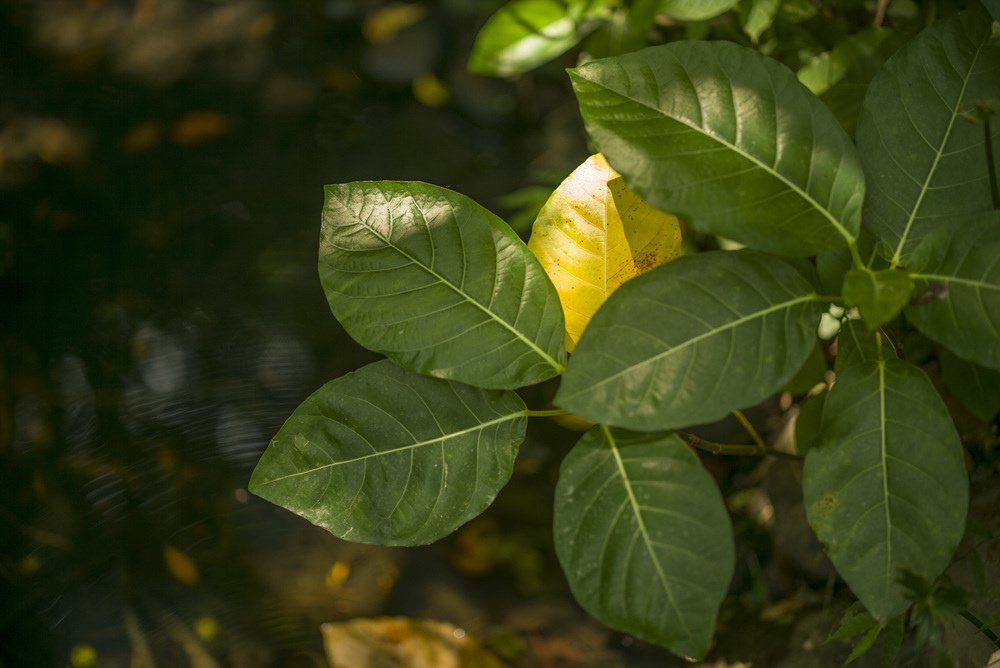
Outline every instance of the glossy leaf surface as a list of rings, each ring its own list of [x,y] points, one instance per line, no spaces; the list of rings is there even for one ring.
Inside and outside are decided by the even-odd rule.
[[[810,524],[838,571],[871,614],[883,623],[900,613],[910,604],[898,579],[906,568],[932,580],[945,570],[963,533],[968,499],[968,485],[960,442],[947,410],[927,376],[918,368],[903,361],[890,359],[850,365],[841,372],[824,405],[819,441],[807,452],[803,475],[804,500]]]
[[[912,274],[917,284],[916,295],[932,295],[929,302],[911,306],[906,310],[906,317],[925,335],[945,345],[960,357],[989,368],[1000,370],[1000,259],[1000,215],[995,214],[980,223],[964,227],[950,238],[923,272]]]
[[[707,653],[719,605],[727,590],[733,570],[734,550],[730,521],[718,488],[695,454],[673,434],[637,434],[598,426],[587,433],[564,460],[556,490],[554,529],[556,552],[574,595],[586,610],[608,625],[666,647],[677,655],[701,658]]]
[[[977,214],[992,209],[987,170],[984,127],[964,117],[979,102],[996,99],[1000,69],[1000,46],[991,39],[991,20],[980,7],[942,20],[925,30],[891,58],[870,84],[858,124],[857,139],[869,183],[865,204],[865,222],[887,246],[887,256],[895,263],[908,264],[927,235],[938,229],[955,227]],[[1000,133],[1000,123],[992,124],[993,142]]]
[[[369,349],[381,352],[411,371],[493,389],[509,389],[535,383],[561,373],[564,363],[563,320],[557,293],[540,265],[520,239],[497,217],[462,195],[429,184],[409,182],[361,182],[327,187],[320,243],[320,278],[333,313],[353,338]]]
[[[589,158],[559,186],[541,210],[533,227],[528,246],[538,259],[555,286],[562,305],[566,326],[567,350],[572,351],[594,313],[619,286],[640,273],[677,257],[681,250],[681,233],[677,218],[652,208],[625,186],[624,181],[598,153]]]
[[[642,431],[674,428],[715,421],[735,409],[754,405],[779,389],[796,374],[815,347],[815,329],[824,310],[811,284],[788,263],[770,255],[747,251],[718,251],[683,257],[648,272],[623,285],[596,314],[574,353],[554,403],[591,420]]]
[[[791,70],[756,52],[725,41],[709,42],[676,42],[617,57],[593,61],[570,72],[589,135],[611,165],[623,174],[629,186],[654,207],[677,214],[701,230],[723,236],[760,249],[791,256],[808,256],[844,245],[858,234],[865,181],[853,144],[827,108],[797,81]]]
[[[858,308],[861,316],[868,328],[873,330],[896,317],[908,303],[914,288],[913,280],[906,272],[898,270],[889,270],[871,271],[867,269],[850,269],[846,274],[843,285],[843,297],[846,305]]]
[[[437,541],[482,512],[510,478],[514,460],[526,428],[525,405],[513,391],[482,390],[458,383],[418,376],[384,359],[324,385],[295,410],[266,449],[251,478],[249,491],[300,515],[345,540],[386,545],[418,545]]]
[[[495,13],[487,22],[478,35],[470,57],[469,68],[473,73],[497,76],[509,76],[530,70],[569,50],[598,25],[597,21],[607,10],[602,0],[511,0]]]

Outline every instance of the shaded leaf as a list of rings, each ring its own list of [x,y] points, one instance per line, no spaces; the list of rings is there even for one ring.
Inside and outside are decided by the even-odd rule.
[[[879,627],[878,623],[864,607],[859,600],[853,604],[846,610],[839,623],[836,629],[831,632],[828,641],[835,640],[846,640],[852,638],[868,631],[873,627]]]
[[[824,381],[827,368],[826,358],[822,344],[818,340],[811,353],[792,379],[779,389],[779,391],[797,395],[805,394]]]
[[[779,254],[805,256],[842,246],[857,236],[865,181],[852,143],[827,108],[803,87],[784,66],[756,52],[728,42],[710,42],[676,42],[617,57],[593,61],[570,71],[587,129],[595,144],[635,191],[656,208],[682,216],[696,228]]]
[[[912,278],[904,271],[891,269],[876,271],[865,269],[850,269],[845,276],[842,293],[846,305],[858,308],[862,319],[870,330],[874,330],[897,316],[909,302],[914,286]]]
[[[332,311],[350,335],[365,347],[381,352],[412,371],[489,388],[508,389],[539,382],[562,372],[564,361],[563,320],[557,294],[540,265],[523,243],[501,220],[466,197],[443,188],[415,182],[360,182],[326,187],[319,260],[320,278]]]
[[[658,12],[674,19],[686,21],[700,21],[709,19],[719,15],[739,4],[739,0],[659,0]]]
[[[772,24],[777,14],[782,0],[741,0],[739,7],[739,13],[741,26],[746,34],[756,43],[760,37]]]
[[[514,459],[526,428],[525,405],[514,392],[477,389],[463,384],[424,377],[406,371],[385,359],[323,385],[294,411],[265,451],[252,476],[249,487],[253,493],[290,510],[338,536],[352,541],[388,545],[420,545],[440,539],[483,511],[510,478]]]
[[[881,626],[877,624],[865,633],[857,642],[843,664],[845,666],[856,660],[865,654],[871,649],[878,637],[881,631]]]
[[[838,42],[832,50],[821,53],[809,59],[797,72],[797,79],[816,95],[821,95],[845,79],[849,72],[863,62],[874,58],[879,60],[878,51],[880,46],[892,33],[888,29],[871,27]]]
[[[554,532],[557,555],[576,599],[590,613],[610,626],[664,646],[680,656],[703,657],[707,652],[715,625],[715,618],[733,572],[734,552],[731,524],[720,492],[696,455],[674,434],[636,434],[599,426],[588,432],[565,458],[556,490]]]
[[[975,415],[983,421],[990,421],[1000,410],[1000,372],[982,367],[962,359],[955,355],[950,351],[945,349],[940,352],[941,375],[946,385],[953,395]]]
[[[867,330],[858,320],[846,319],[842,324],[838,339],[837,356],[835,362],[835,372],[839,373],[848,367],[868,362],[877,362],[880,358],[879,348],[876,337],[881,335],[881,357],[896,359],[898,356],[891,342],[884,334]]]
[[[807,453],[803,473],[804,500],[809,522],[840,574],[872,615],[882,623],[901,613],[910,604],[899,578],[908,569],[932,579],[943,571],[963,534],[968,496],[968,484],[959,439],[945,406],[928,378],[920,369],[900,360],[882,359],[848,366],[838,376],[824,406],[820,441]]]
[[[798,454],[804,455],[818,442],[820,431],[823,410],[828,393],[824,391],[819,394],[807,397],[800,405],[795,426],[795,447]]]
[[[538,259],[555,286],[562,305],[566,327],[566,349],[572,351],[594,313],[609,296],[626,281],[647,270],[677,257],[681,250],[681,235],[678,218],[652,208],[629,189],[601,155],[597,154],[589,158],[566,178],[542,208],[534,225],[528,246]]]
[[[605,3],[600,0],[511,0],[492,16],[478,34],[470,56],[469,69],[473,73],[498,76],[507,76],[527,71],[550,60],[572,48],[599,24],[597,20],[606,13]]]
[[[932,302],[909,306],[905,312],[908,319],[925,335],[945,345],[961,358],[995,370],[1000,370],[1000,264],[1000,214],[994,213],[978,223],[967,226],[949,237],[937,256],[922,272],[911,274],[917,285],[916,294],[932,294]]]
[[[572,358],[554,403],[588,419],[638,430],[667,429],[714,421],[736,409],[753,405],[773,394],[796,374],[816,345],[816,327],[824,309],[811,284],[789,264],[770,255],[744,250],[710,252],[681,258],[643,274],[622,286],[595,315]]]
[[[865,223],[891,248],[892,263],[908,264],[925,238],[935,230],[955,227],[974,215],[992,208],[988,181],[983,127],[961,117],[975,102],[997,97],[997,76],[1000,69],[1000,46],[991,41],[991,22],[981,7],[944,19],[925,30],[893,56],[871,82],[858,123],[857,140],[869,186],[865,201]],[[1000,123],[993,127],[993,141],[1000,132]]]

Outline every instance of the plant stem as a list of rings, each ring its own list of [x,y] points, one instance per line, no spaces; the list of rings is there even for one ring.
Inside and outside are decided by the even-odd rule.
[[[974,626],[997,647],[1000,648],[1000,639],[995,632],[988,628],[983,628],[983,622],[980,620],[968,610],[962,610],[959,614]]]
[[[568,415],[570,411],[562,409],[540,410],[533,410],[527,409],[524,414],[529,417],[546,417]]]
[[[791,460],[802,460],[802,456],[766,447],[762,450],[757,444],[727,444],[706,440],[696,435],[685,432],[676,432],[683,440],[691,446],[714,454],[744,456],[763,456],[768,455]]]
[[[885,17],[887,7],[890,1],[891,0],[878,0],[876,12],[872,24],[875,27],[881,27]]]
[[[734,410],[732,413],[734,417],[738,420],[752,440],[760,453],[764,453],[769,449],[765,441],[757,431],[749,420],[740,410]]]

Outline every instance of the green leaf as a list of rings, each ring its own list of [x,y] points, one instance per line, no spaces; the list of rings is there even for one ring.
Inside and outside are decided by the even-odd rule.
[[[906,272],[894,269],[875,271],[864,269],[850,269],[845,276],[842,295],[847,306],[857,307],[864,322],[870,330],[874,330],[897,316],[908,303],[914,288],[913,280]]]
[[[857,140],[869,186],[865,202],[865,222],[891,249],[892,264],[908,264],[924,239],[935,230],[954,227],[992,207],[987,172],[983,126],[962,117],[975,103],[997,98],[997,72],[1000,68],[1000,46],[991,40],[991,22],[981,8],[951,16],[927,28],[891,58],[870,85],[858,124]],[[993,126],[994,142],[1000,131],[999,122]]]
[[[333,314],[353,338],[366,347],[385,354],[410,371],[493,389],[511,389],[541,381],[559,374],[564,367],[563,320],[558,295],[538,262],[518,237],[501,220],[466,197],[443,188],[416,182],[360,182],[326,187],[320,244],[319,272]]]
[[[851,365],[841,371],[824,407],[820,441],[807,453],[803,473],[804,500],[810,524],[842,577],[874,617],[883,623],[902,612],[909,604],[899,578],[905,568],[933,580],[947,566],[963,533],[968,499],[968,484],[959,439],[946,408],[928,378],[920,369],[900,360],[882,360]]]
[[[878,637],[881,631],[881,627],[877,623],[864,634],[858,641],[842,665],[846,666],[859,658],[865,654],[871,649]]]
[[[554,532],[556,552],[575,597],[587,611],[608,625],[660,645],[681,656],[704,658],[714,631],[716,615],[733,573],[734,551],[731,525],[720,492],[696,455],[674,434],[636,434],[600,426],[589,430],[563,461],[556,490]]]
[[[846,640],[862,634],[868,631],[873,627],[877,628],[879,624],[864,607],[860,602],[855,602],[846,610],[839,623],[837,628],[830,634],[828,641],[837,640]]]
[[[894,665],[901,648],[905,633],[905,622],[903,616],[898,616],[887,623],[884,628],[882,654],[882,668],[890,668]]]
[[[823,381],[827,370],[827,362],[822,343],[817,341],[812,351],[802,366],[796,373],[791,380],[781,387],[779,391],[797,395],[806,394]]]
[[[758,42],[762,33],[769,29],[775,18],[782,0],[741,0],[739,7],[739,12],[741,27],[754,43]]]
[[[845,245],[858,235],[865,180],[853,144],[826,107],[800,84],[786,67],[752,50],[725,41],[710,42],[676,42],[617,57],[593,61],[570,72],[588,132],[602,153],[632,188],[654,207],[685,217],[696,228],[779,254],[804,257]]]
[[[265,451],[252,476],[248,489],[253,493],[286,508],[342,538],[358,542],[388,545],[419,545],[437,541],[482,512],[510,478],[515,457],[526,429],[526,409],[520,398],[511,391],[482,390],[458,383],[414,375],[383,359],[324,385],[293,412]]]
[[[594,316],[575,350],[554,403],[590,420],[645,431],[680,427],[719,420],[734,409],[751,406],[770,396],[795,375],[816,345],[816,327],[824,308],[811,284],[788,263],[767,254],[744,250],[711,252],[682,257],[639,276],[619,288]]]
[[[990,421],[1000,410],[1000,372],[982,367],[962,359],[946,349],[940,352],[941,374],[946,386],[956,398],[981,420]]]
[[[891,31],[887,29],[871,27],[838,42],[832,50],[821,53],[809,59],[797,72],[797,79],[815,94],[821,95],[842,81],[859,64],[878,57],[879,46],[891,35]]]
[[[991,214],[987,219],[965,227],[951,236],[923,272],[911,274],[917,285],[917,304],[906,308],[906,317],[925,335],[943,344],[965,360],[996,370],[1000,370],[1000,264],[1000,214]]]
[[[678,20],[687,21],[701,21],[716,17],[739,4],[739,0],[659,0],[659,13]]]
[[[600,24],[599,19],[607,12],[606,3],[599,0],[512,0],[495,13],[482,28],[475,41],[469,61],[469,70],[474,73],[495,76],[509,76],[530,70],[568,51]]]
[[[782,19],[791,23],[801,23],[811,18],[817,14],[817,5],[811,0],[782,0],[780,10],[780,14]]]
[[[882,334],[865,330],[857,320],[847,319],[842,324],[838,339],[837,356],[835,362],[835,372],[838,374],[843,370],[851,366],[868,362],[877,362],[880,358],[879,349],[876,336],[881,336],[881,357],[896,359],[898,356],[890,340]]]

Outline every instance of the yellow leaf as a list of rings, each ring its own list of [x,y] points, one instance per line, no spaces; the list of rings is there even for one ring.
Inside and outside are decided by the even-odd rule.
[[[590,157],[564,180],[542,208],[534,224],[528,246],[539,260],[557,289],[565,316],[567,350],[572,351],[590,320],[602,303],[622,284],[637,275],[677,257],[681,251],[681,235],[678,218],[653,208],[627,187],[621,177],[599,153]]]
[[[182,551],[170,545],[165,545],[163,551],[164,563],[169,573],[178,581],[187,585],[193,585],[197,583],[199,579],[199,571],[196,563],[191,557]]]
[[[428,8],[421,4],[392,3],[368,15],[363,25],[363,34],[368,41],[376,44],[389,42],[402,30],[421,21],[428,14]]]

